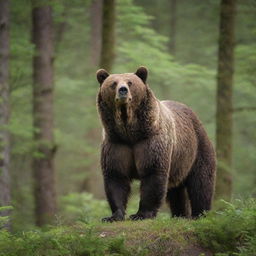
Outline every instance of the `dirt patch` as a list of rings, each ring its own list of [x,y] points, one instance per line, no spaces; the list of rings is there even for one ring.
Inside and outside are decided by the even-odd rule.
[[[190,245],[189,247],[184,250],[184,252],[181,252],[183,253],[179,255],[182,256],[200,256],[198,255],[203,256],[213,256],[213,253],[208,250],[198,246],[199,245]]]
[[[190,244],[192,245],[185,245],[176,241],[164,240],[159,239],[158,241],[154,241],[150,244],[144,248],[148,251],[148,256],[213,256],[213,253],[206,249],[201,247],[198,245]]]

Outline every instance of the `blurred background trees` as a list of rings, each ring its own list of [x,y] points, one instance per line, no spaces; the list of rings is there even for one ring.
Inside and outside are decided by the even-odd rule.
[[[0,207],[6,206],[10,205],[11,201],[10,180],[10,142],[9,140],[10,138],[8,129],[10,113],[9,104],[9,22],[9,1],[0,0],[0,5]],[[8,215],[10,211],[4,210],[0,212],[0,216],[4,217]],[[6,226],[10,227],[9,222]]]
[[[32,167],[34,176],[35,210],[36,224],[40,226],[51,223],[56,213],[55,173],[54,168],[54,157],[56,149],[56,145],[54,143],[53,127],[54,123],[53,108],[53,61],[54,61],[52,7],[48,5],[42,5],[41,1],[34,0],[32,3],[32,38],[34,46],[33,63],[33,98],[32,102],[33,106],[33,130],[34,146]]]
[[[217,166],[216,198],[223,198],[227,200],[230,200],[232,193],[232,176],[230,172],[232,167],[232,154],[233,150],[232,146],[233,134],[233,82],[234,64],[235,24],[236,0],[222,0],[220,8],[220,20],[219,35],[218,58],[217,83],[217,95],[216,132],[216,150],[218,163]]]
[[[102,17],[101,41],[101,48],[99,49],[101,53],[100,58],[100,67],[104,68],[110,72],[112,69],[115,58],[115,31],[116,11],[115,13],[116,5],[115,0],[103,0],[102,14],[100,14]],[[94,30],[93,26],[90,30]]]
[[[32,162],[47,162],[47,171],[40,171],[40,175],[46,174],[52,186],[43,191],[54,191],[53,179],[54,175],[53,166],[55,167],[58,210],[59,217],[63,214],[63,209],[75,210],[71,203],[76,203],[79,208],[81,201],[87,202],[89,197],[80,193],[85,191],[92,194],[97,198],[104,198],[102,180],[99,164],[99,156],[101,137],[101,127],[97,113],[95,101],[98,88],[94,72],[99,68],[111,69],[112,73],[134,72],[139,65],[146,65],[149,69],[149,83],[159,99],[173,99],[189,105],[199,116],[213,142],[217,139],[216,135],[217,79],[217,73],[225,67],[218,68],[218,46],[223,35],[220,29],[220,16],[221,5],[219,0],[200,1],[136,0],[80,0],[76,1],[60,0],[48,2],[47,13],[37,21],[41,23],[46,22],[49,30],[45,36],[40,36],[40,29],[33,30],[34,36],[38,35],[38,41],[31,41],[32,33],[35,23],[31,17],[35,10],[29,0],[13,0],[10,6],[10,104],[11,114],[8,129],[10,133],[11,162],[10,163],[12,204],[14,205],[13,220],[14,229],[28,227],[36,222],[34,213],[36,206],[34,196],[34,185],[42,184],[43,180],[37,176],[34,184]],[[256,118],[255,112],[256,92],[255,67],[256,63],[256,28],[255,23],[256,5],[254,0],[237,0],[234,28],[236,37],[234,52],[233,97],[233,107],[228,106],[228,112],[232,111],[233,133],[229,136],[229,143],[233,143],[232,164],[229,172],[233,179],[232,198],[255,195],[256,132],[255,134]],[[40,124],[47,125],[48,136],[37,138],[33,136],[44,128],[34,122],[35,100],[33,89],[39,84],[42,99],[39,111],[44,110]],[[40,83],[33,74],[35,68],[35,59],[40,57],[41,51],[45,52],[46,60],[43,66],[55,74],[54,83],[52,74],[47,82]],[[52,19],[53,41],[48,37]],[[38,146],[42,139],[44,143],[43,155]],[[37,48],[40,40],[46,40],[43,44],[44,48]],[[225,109],[222,105],[217,113],[223,114]],[[220,164],[226,165],[225,158],[220,158]],[[219,78],[219,86],[225,85]],[[54,115],[54,129],[51,121]],[[225,135],[220,141],[228,139]],[[89,207],[82,203],[80,207]],[[47,8],[41,5],[37,8]],[[224,126],[228,128],[226,120]]]

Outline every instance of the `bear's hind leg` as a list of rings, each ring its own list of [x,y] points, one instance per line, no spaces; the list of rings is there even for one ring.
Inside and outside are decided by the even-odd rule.
[[[188,217],[190,213],[190,204],[188,199],[188,195],[185,187],[183,185],[178,187],[168,189],[166,200],[170,207],[171,211],[173,217]]]
[[[196,218],[203,214],[205,210],[206,211],[210,210],[214,191],[215,177],[215,162],[206,161],[201,158],[197,159],[192,168],[190,175],[188,176],[186,184],[189,197],[191,203],[191,207],[192,217]]]

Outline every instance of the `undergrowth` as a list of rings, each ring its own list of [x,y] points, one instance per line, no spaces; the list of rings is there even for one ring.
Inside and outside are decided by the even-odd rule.
[[[255,199],[250,199],[245,201],[237,200],[232,204],[224,201],[222,202],[226,205],[225,210],[208,213],[206,217],[194,222],[195,232],[201,244],[206,247],[209,248],[219,256],[239,255],[240,256],[256,256],[256,203]]]
[[[0,232],[0,256],[53,256],[122,255],[190,255],[191,250],[195,247],[201,249],[201,255],[208,255],[209,251],[212,255],[223,256],[256,256],[256,201],[252,199],[245,201],[236,201],[233,203],[221,202],[226,206],[220,211],[215,211],[209,212],[206,216],[196,220],[190,220],[178,218],[170,218],[163,214],[156,219],[136,222],[129,221],[105,224],[98,221],[81,218],[75,212],[78,221],[68,224],[60,223],[56,226],[49,227],[27,231],[22,231],[11,233],[3,229]],[[86,213],[92,214],[91,210]],[[95,205],[100,206],[101,202]]]
[[[72,256],[101,255],[130,255],[130,254],[124,245],[124,238],[120,237],[109,239],[103,239],[95,234],[91,228],[83,230],[77,229],[77,230],[73,227],[60,227],[56,228],[53,228],[47,231],[41,231],[39,230],[19,233],[14,235],[6,231],[0,232],[0,256],[16,256],[20,255],[27,256]]]

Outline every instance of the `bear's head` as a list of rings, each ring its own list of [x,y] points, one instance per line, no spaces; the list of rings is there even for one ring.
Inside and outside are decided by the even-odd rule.
[[[142,101],[145,96],[147,88],[146,81],[148,72],[145,67],[139,67],[135,73],[113,74],[110,75],[106,70],[102,69],[97,71],[97,79],[100,85],[100,93],[102,101],[106,103],[109,107],[114,108],[119,108],[125,106],[133,105],[134,107],[139,105]]]
[[[97,105],[98,109],[104,129],[104,134],[107,134],[109,138],[114,141],[125,142],[132,144],[155,133],[157,129],[157,122],[159,114],[158,102],[153,93],[150,89],[146,82],[148,72],[145,67],[139,67],[135,73],[113,74],[108,74],[108,72],[103,69],[97,70],[97,79],[100,85],[100,87],[97,99]]]

